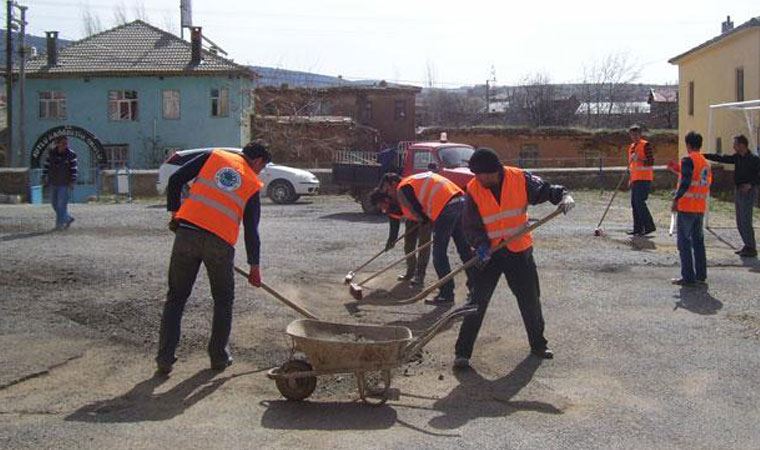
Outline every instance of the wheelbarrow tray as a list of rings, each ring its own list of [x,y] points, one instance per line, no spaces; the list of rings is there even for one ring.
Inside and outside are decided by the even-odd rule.
[[[315,371],[325,373],[380,370],[397,367],[403,363],[403,353],[412,339],[412,333],[409,328],[401,326],[388,326],[343,324],[310,319],[301,319],[291,322],[285,331],[293,339],[296,350],[304,352]]]

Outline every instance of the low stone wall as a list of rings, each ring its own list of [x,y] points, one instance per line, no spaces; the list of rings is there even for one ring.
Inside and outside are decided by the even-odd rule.
[[[0,168],[0,193],[12,195],[22,195],[23,201],[27,201],[29,192],[29,169],[25,168]]]
[[[131,170],[130,174],[131,192],[133,197],[154,197],[159,195],[156,188],[156,184],[158,177],[158,170]],[[116,171],[112,170],[104,170],[101,179],[102,186],[101,195],[111,195],[115,193],[116,189]]]

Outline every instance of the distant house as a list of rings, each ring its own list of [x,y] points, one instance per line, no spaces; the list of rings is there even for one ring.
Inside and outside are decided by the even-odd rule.
[[[758,130],[748,132],[746,122],[741,114],[737,116],[728,114],[715,115],[714,134],[708,128],[709,105],[755,100],[760,99],[760,30],[760,17],[755,17],[735,28],[729,17],[722,25],[721,34],[669,60],[669,62],[678,66],[679,72],[679,152],[684,155],[686,151],[683,139],[687,131],[694,130],[702,133],[706,141],[704,146],[707,151],[718,151],[730,149],[731,139],[735,134],[742,133],[753,141]]]
[[[374,128],[377,132],[378,140],[373,148],[366,148],[362,150],[376,150],[385,145],[394,145],[401,141],[410,141],[415,139],[415,97],[421,91],[420,87],[393,84],[382,81],[377,83],[367,84],[356,83],[349,85],[320,88],[279,86],[265,86],[256,89],[257,116],[335,116],[351,118],[358,126]]]
[[[650,90],[647,102],[650,106],[650,116],[647,125],[652,128],[665,129],[676,128],[678,123],[678,87],[663,87],[661,88],[652,88]]]
[[[51,128],[62,125],[78,126],[92,133],[103,143],[108,167],[155,168],[175,149],[217,146],[240,146],[249,139],[249,116],[253,108],[252,91],[255,74],[250,69],[203,49],[200,26],[193,28],[191,43],[142,21],[137,20],[72,43],[62,49],[58,49],[57,32],[47,32],[48,53],[29,60],[26,69],[25,152],[20,165],[28,165],[31,159],[30,150],[41,135]],[[81,168],[95,167],[95,160],[82,142],[69,142],[79,154]],[[18,101],[14,101],[14,147],[18,145]],[[15,95],[14,100],[18,100],[18,83],[14,83]]]

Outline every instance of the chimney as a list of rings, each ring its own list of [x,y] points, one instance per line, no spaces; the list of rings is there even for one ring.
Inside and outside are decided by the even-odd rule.
[[[734,29],[734,23],[731,21],[730,16],[727,16],[727,20],[721,24],[721,33],[724,34]]]
[[[57,45],[58,31],[46,31],[47,47],[47,63],[49,67],[53,67],[57,65]]]
[[[202,55],[202,27],[191,27],[191,65],[198,65],[201,63]]]

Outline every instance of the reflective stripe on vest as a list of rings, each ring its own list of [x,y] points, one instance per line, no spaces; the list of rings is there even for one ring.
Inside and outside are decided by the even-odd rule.
[[[646,158],[646,153],[645,149],[648,141],[641,139],[635,144],[630,144],[628,151],[630,177],[630,181],[651,181],[654,177],[653,166],[644,166],[644,161]]]
[[[468,193],[472,198],[476,205],[487,235],[490,240],[491,248],[495,248],[504,240],[517,234],[528,226],[528,217],[527,213],[528,201],[525,177],[524,172],[520,169],[505,166],[500,196],[498,204],[491,190],[481,185],[476,179],[472,179],[467,186]],[[507,248],[513,252],[521,252],[531,247],[533,243],[531,233],[525,233],[507,244]]]
[[[707,199],[709,195],[710,186],[712,182],[712,175],[710,166],[708,162],[700,152],[690,152],[689,156],[693,164],[693,170],[690,184],[686,192],[677,200],[677,209],[679,212],[698,213],[705,213],[707,206]],[[679,186],[683,176],[679,175]]]
[[[404,216],[411,220],[419,220],[406,196],[401,192],[401,188],[408,185],[414,189],[415,196],[422,207],[423,211],[432,221],[436,220],[447,203],[456,195],[463,193],[461,189],[454,183],[446,178],[437,174],[430,172],[426,172],[406,177],[402,179],[398,186],[399,193],[398,198]]]
[[[239,224],[242,219],[245,206],[249,199],[259,191],[263,185],[246,161],[242,156],[221,150],[213,150],[204,164],[190,189],[190,195],[185,199],[175,217],[190,223],[214,234],[234,246],[237,240],[239,232]]]

